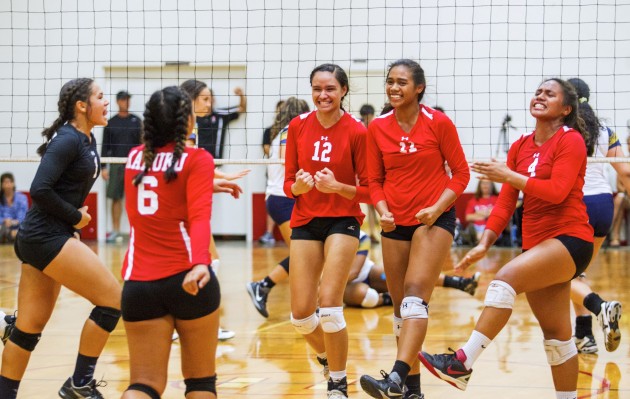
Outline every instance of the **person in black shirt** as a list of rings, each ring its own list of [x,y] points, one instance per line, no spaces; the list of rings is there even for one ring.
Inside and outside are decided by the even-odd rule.
[[[196,117],[197,126],[194,132],[196,136],[198,148],[203,148],[212,154],[215,159],[223,158],[223,152],[228,125],[232,121],[238,118],[241,113],[246,112],[246,97],[240,87],[234,88],[234,94],[240,97],[240,101],[239,106],[219,109],[214,109],[214,95],[211,89],[202,81],[191,79],[181,84],[181,88],[188,93],[193,101],[193,106]]]
[[[102,157],[126,157],[131,149],[140,144],[140,139],[142,124],[139,117],[129,112],[131,95],[124,90],[117,93],[116,99],[119,110],[118,114],[111,118],[104,130],[103,136],[102,153]],[[115,242],[120,238],[120,221],[122,213],[124,190],[124,164],[112,164],[108,166],[105,163],[102,170],[102,176],[104,180],[108,181],[106,194],[107,198],[111,199],[112,231],[106,236],[106,241],[110,243]]]
[[[94,137],[91,131],[93,127],[107,125],[107,102],[100,87],[90,79],[83,78],[70,81],[61,88],[58,103],[59,117],[41,133],[47,141],[39,147],[38,152],[42,157],[30,190],[33,203],[18,231],[15,244],[16,254],[22,263],[18,295],[19,316],[11,328],[11,332],[3,352],[0,374],[0,399],[15,399],[32,351],[37,344],[53,310],[62,285],[92,302],[95,306],[83,327],[74,374],[68,379],[59,391],[62,398],[103,398],[93,377],[97,360],[120,317],[121,286],[113,275],[90,248],[80,241],[79,230],[90,222],[91,217],[84,202],[99,174],[100,162]]]

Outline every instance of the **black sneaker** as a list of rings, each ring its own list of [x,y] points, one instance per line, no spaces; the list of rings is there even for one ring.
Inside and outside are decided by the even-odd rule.
[[[382,306],[393,306],[393,301],[390,294],[387,292],[381,293],[383,300]]]
[[[481,274],[480,272],[476,272],[472,277],[468,278],[462,278],[460,281],[460,290],[464,291],[472,296],[474,296],[476,291]]]
[[[397,373],[388,374],[381,369],[381,374],[384,379],[379,380],[367,375],[361,376],[360,381],[361,387],[366,393],[374,398],[381,399],[387,398],[394,399],[403,399],[403,390],[400,384],[400,379]]]
[[[87,385],[80,387],[75,387],[72,380],[70,376],[61,388],[58,393],[61,398],[68,399],[104,399],[104,396],[98,391],[97,387],[103,386],[107,385],[105,381],[99,381],[98,384],[94,378]]]
[[[347,383],[347,378],[345,377],[340,380],[341,381],[335,382],[331,379],[333,378],[329,378],[328,382],[327,391],[327,399],[348,399],[348,395],[347,390],[348,390]]]
[[[458,358],[465,355],[461,349],[456,352],[449,348],[452,353],[431,355],[425,352],[418,352],[418,358],[422,363],[432,374],[461,390],[465,390],[472,373],[472,369],[468,370]]]
[[[402,398],[407,399],[424,399],[424,394],[422,393],[419,394],[415,393],[405,393],[404,397]]]
[[[4,312],[0,311],[0,339],[5,346],[12,332],[15,327],[16,317],[15,315],[6,315]]]
[[[268,318],[269,314],[266,308],[266,304],[269,291],[269,288],[263,287],[261,282],[252,282],[247,284],[246,288],[252,302],[256,309],[263,317]]]

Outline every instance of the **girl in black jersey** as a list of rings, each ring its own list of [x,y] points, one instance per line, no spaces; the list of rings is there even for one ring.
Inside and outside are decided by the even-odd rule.
[[[92,250],[80,240],[80,230],[90,222],[91,217],[83,204],[99,172],[100,163],[92,128],[107,125],[106,110],[109,103],[104,97],[101,88],[91,79],[82,78],[67,82],[60,91],[58,103],[59,116],[42,134],[47,141],[37,149],[42,159],[31,186],[32,206],[18,232],[15,247],[16,253],[22,264],[18,295],[19,314],[3,353],[0,380],[0,399],[14,399],[30,357],[52,312],[62,285],[89,300],[95,307],[83,327],[74,374],[61,387],[59,394],[62,398],[102,398],[93,375],[97,360],[120,317],[120,284]]]

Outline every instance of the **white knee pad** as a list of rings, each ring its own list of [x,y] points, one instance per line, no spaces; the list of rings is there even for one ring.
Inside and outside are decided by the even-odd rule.
[[[544,346],[548,361],[549,365],[554,366],[560,365],[564,363],[571,358],[578,354],[576,346],[574,340],[562,341],[557,340],[553,339],[548,340],[544,340]]]
[[[516,294],[513,288],[506,282],[498,280],[493,280],[490,284],[487,290],[484,303],[488,307],[508,309],[512,309],[515,301]]]
[[[364,298],[362,302],[361,301],[361,306],[364,308],[372,308],[378,305],[379,295],[377,291],[372,288],[368,288]]]
[[[342,330],[346,327],[346,323],[343,312],[343,307],[321,307],[320,310],[320,320],[322,328],[325,333],[334,333],[338,332]]]
[[[428,319],[428,305],[422,299],[417,297],[410,296],[404,298],[401,304],[401,315],[402,319]]]
[[[400,336],[402,329],[403,323],[403,319],[398,317],[394,315],[393,318],[393,332],[396,337],[400,337]]]
[[[307,335],[312,333],[317,327],[319,323],[319,318],[316,313],[314,313],[307,318],[301,319],[295,319],[291,313],[291,322],[297,332],[303,335]]]

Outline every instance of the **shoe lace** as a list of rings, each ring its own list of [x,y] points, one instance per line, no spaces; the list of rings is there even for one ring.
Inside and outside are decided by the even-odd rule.
[[[380,374],[382,375],[384,379],[388,380],[389,378],[389,374],[383,370],[380,370]]]

